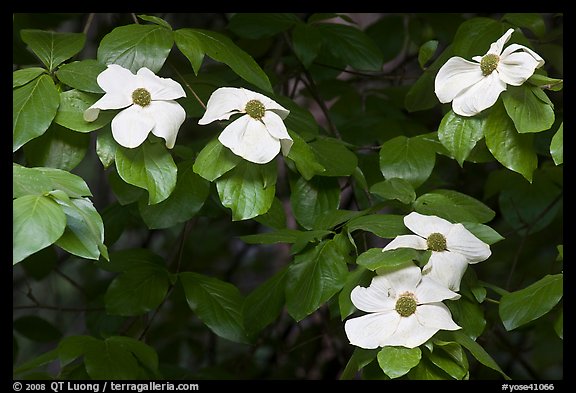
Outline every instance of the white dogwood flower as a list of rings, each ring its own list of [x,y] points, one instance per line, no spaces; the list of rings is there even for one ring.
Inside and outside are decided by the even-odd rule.
[[[369,314],[347,320],[345,324],[345,331],[351,344],[366,349],[371,349],[387,346],[401,346],[409,348],[414,348],[424,343],[440,330],[456,330],[461,328],[452,319],[450,311],[441,301],[448,299],[458,299],[459,295],[426,276],[422,276],[420,268],[414,264],[374,277],[369,287],[356,286],[351,293],[351,301],[358,309],[369,313]]]
[[[507,85],[520,86],[533,74],[535,70],[544,64],[544,60],[532,50],[522,45],[512,43],[504,50],[504,46],[515,30],[510,28],[503,36],[491,45],[487,53],[483,56],[476,56],[472,58],[474,62],[456,56],[449,59],[438,71],[435,81],[435,92],[440,102],[445,103],[452,102],[453,111],[462,116],[473,116],[490,107],[496,102],[500,94],[507,89]]]
[[[94,121],[98,118],[100,110],[117,109],[125,108],[114,117],[111,123],[112,134],[115,140],[121,145],[128,148],[134,148],[143,143],[151,131],[154,135],[165,139],[167,148],[173,148],[179,129],[186,117],[185,111],[175,99],[187,96],[179,83],[171,79],[159,77],[146,67],[140,68],[136,74],[119,65],[111,64],[97,76],[97,83],[106,92],[101,98],[84,112],[84,119],[89,122]]]
[[[416,212],[413,212],[404,217],[404,225],[417,235],[399,235],[383,248],[383,251],[400,248],[410,248],[420,250],[431,250],[431,255],[427,263],[422,270],[424,275],[433,279],[455,291],[459,291],[460,282],[468,265],[486,260],[491,254],[490,246],[479,239],[469,231],[461,223],[454,224],[440,217],[423,215]]]
[[[204,125],[217,120],[228,120],[232,115],[240,113],[245,114],[226,126],[218,138],[220,142],[234,153],[253,163],[262,164],[270,162],[281,150],[284,155],[288,154],[292,145],[293,141],[289,135],[283,121],[289,114],[288,110],[269,98],[259,93],[242,88],[221,87],[214,91],[208,100],[206,111],[197,124]]]

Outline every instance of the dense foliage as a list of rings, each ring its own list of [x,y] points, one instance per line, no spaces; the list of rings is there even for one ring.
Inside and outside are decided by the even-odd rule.
[[[563,379],[563,16],[558,14],[341,14],[325,13],[303,14],[13,14],[13,378],[27,379]],[[438,250],[402,247],[381,251],[390,241],[415,232],[405,219],[411,212],[438,217],[471,234],[490,249],[488,256],[466,264],[455,298],[440,298],[459,329],[440,329],[420,346],[386,345],[366,349],[351,343],[344,326],[353,318],[365,315],[350,295],[356,287],[368,287],[372,279],[408,265],[425,267]],[[469,116],[456,114],[450,102],[440,103],[434,81],[440,69],[454,56],[470,61],[481,56],[511,28],[508,46],[543,60],[524,81],[508,85],[487,108]],[[155,108],[155,129],[151,125],[132,147],[126,129],[136,129],[144,118],[125,114],[156,103],[154,94],[132,95],[130,105],[102,106],[104,96],[130,85],[128,80],[102,73],[115,63],[120,73],[149,69],[148,83],[154,87],[154,75],[179,83],[185,94],[168,96],[157,108],[174,108],[170,114]],[[223,86],[227,95],[248,91],[263,95],[238,110],[200,122],[226,105],[211,96]],[[258,143],[246,147],[234,139],[240,125],[261,135]],[[482,79],[500,75],[482,65]],[[87,108],[101,108],[98,115],[88,116]],[[443,244],[439,252],[446,254],[453,244]],[[172,125],[169,132],[159,127],[163,121]],[[416,310],[398,311],[403,319]],[[173,117],[185,111],[181,124]],[[173,148],[167,141],[177,134]]]

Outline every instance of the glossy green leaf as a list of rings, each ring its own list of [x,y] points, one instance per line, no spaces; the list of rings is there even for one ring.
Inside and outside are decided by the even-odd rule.
[[[309,144],[314,152],[319,164],[326,169],[319,174],[323,176],[348,176],[352,174],[357,167],[358,161],[356,155],[346,148],[342,142],[336,139],[330,138],[319,138]]]
[[[554,329],[560,339],[563,339],[563,311],[561,311],[560,315],[554,324]]]
[[[268,77],[252,57],[239,47],[225,35],[212,31],[201,29],[184,28],[175,31],[175,41],[179,49],[190,61],[195,73],[198,74],[204,55],[208,56],[212,59],[227,65],[239,76],[248,82],[267,92],[273,91]]]
[[[84,362],[87,374],[93,379],[100,380],[111,378],[117,380],[131,380],[144,379],[145,376],[144,371],[140,366],[137,358],[123,345],[110,337],[104,340],[99,340],[91,337],[85,344],[84,349]]]
[[[17,150],[27,142],[41,135],[47,130],[55,116],[60,102],[59,94],[51,78],[47,75],[42,75],[31,82],[23,86],[13,90],[13,152]]]
[[[165,262],[163,258],[155,253],[147,249],[137,248],[131,248],[110,253],[110,262],[102,261],[96,262],[96,265],[101,269],[106,271],[119,273],[131,270],[136,270],[140,269],[145,270],[157,270],[166,272]]]
[[[525,288],[502,296],[499,307],[499,314],[506,329],[509,331],[517,328],[539,318],[547,313],[559,302],[563,295],[563,274],[556,274],[554,275],[547,275],[541,279]]]
[[[111,64],[117,64],[132,71],[135,74],[140,68],[145,67],[156,73],[162,68],[172,48],[174,41],[172,31],[162,26],[156,25],[149,25],[133,24],[115,28],[102,39],[98,48],[97,55],[98,62],[108,65]]]
[[[552,106],[537,97],[535,90],[539,90],[539,87],[530,87],[526,85],[520,86],[511,86],[502,94],[502,98],[506,111],[514,123],[516,130],[520,133],[533,133],[548,130],[553,124],[555,119],[554,110]]]
[[[382,248],[371,248],[358,256],[356,263],[372,271],[382,268],[395,268],[412,261],[416,260],[419,254],[417,250],[409,248],[401,248],[383,251]]]
[[[319,126],[311,112],[306,108],[304,108],[297,104],[292,100],[282,96],[278,96],[273,99],[281,105],[289,110],[290,112],[289,116],[284,121],[287,129],[296,133],[305,141],[309,141],[314,138],[319,134]]]
[[[484,332],[487,322],[484,316],[484,312],[481,306],[477,303],[463,296],[459,299],[454,301],[446,301],[445,303],[450,310],[454,321],[460,326],[461,326],[464,333],[472,339],[475,340]]]
[[[219,336],[235,342],[248,343],[248,338],[244,326],[242,310],[242,306],[244,299],[237,288],[231,284],[212,277],[190,272],[179,273],[180,281],[184,289],[187,302],[191,309],[210,330]]]
[[[535,13],[506,13],[502,18],[503,21],[507,21],[516,26],[526,28],[530,30],[538,37],[543,37],[546,32],[546,24],[541,14]]]
[[[15,319],[13,322],[13,329],[23,336],[35,342],[51,342],[59,340],[62,336],[60,330],[47,320],[35,315],[28,315]]]
[[[100,73],[107,69],[107,66],[93,59],[86,59],[65,64],[60,67],[56,73],[56,75],[61,82],[69,86],[78,90],[90,93],[104,93],[104,92],[97,82],[97,78]]]
[[[439,43],[437,40],[429,40],[420,46],[418,53],[418,62],[421,68],[424,69],[427,62],[432,58],[436,51]]]
[[[289,131],[289,133],[293,140],[293,144],[287,157],[294,161],[297,169],[304,178],[305,180],[309,180],[317,174],[323,174],[326,170],[319,160],[315,152],[310,145],[307,144],[297,133]]]
[[[56,67],[81,51],[84,46],[86,38],[85,34],[81,33],[66,33],[50,31],[46,31],[33,29],[23,29],[20,33],[22,39],[47,68],[49,71],[53,71]]]
[[[54,243],[63,233],[66,226],[66,217],[61,207],[53,200],[49,197],[38,195],[25,195],[18,198],[13,201],[13,264],[20,262],[30,255]]]
[[[519,134],[516,129],[513,122],[506,113],[503,106],[499,105],[493,107],[485,123],[485,135],[486,145],[492,154],[503,166],[524,176],[528,181],[532,181],[533,172],[537,168],[538,160],[533,144],[533,136],[529,134]]]
[[[97,133],[96,142],[96,152],[99,159],[105,169],[107,169],[114,161],[117,147],[119,146],[115,141],[113,137],[110,125],[104,127]]]
[[[382,238],[393,238],[397,236],[410,233],[404,224],[403,220],[404,216],[402,215],[386,214],[372,214],[354,218],[347,223],[346,228],[351,233],[357,230],[361,230],[373,233]]]
[[[468,373],[468,361],[465,352],[459,344],[452,342],[445,343],[436,342],[434,345],[434,349],[432,352],[428,353],[426,357],[435,365],[456,380],[464,380]]]
[[[370,186],[370,193],[377,195],[386,200],[397,200],[402,203],[409,204],[413,202],[416,198],[416,194],[412,185],[406,180],[399,178],[390,178]]]
[[[377,356],[378,362],[384,373],[392,379],[400,377],[406,374],[419,363],[422,356],[422,352],[418,347],[412,348],[386,346],[379,351]]]
[[[244,322],[247,332],[251,335],[255,335],[278,318],[284,306],[285,300],[286,274],[288,269],[283,269],[272,276],[249,293],[244,300],[242,307],[242,313],[244,317]]]
[[[168,22],[161,18],[154,16],[141,14],[137,17],[143,20],[151,23],[156,24],[170,30],[172,29],[171,25]]]
[[[167,228],[186,221],[193,217],[202,208],[210,190],[209,182],[199,176],[192,170],[193,161],[183,161],[177,164],[177,181],[173,192],[168,198],[157,204],[149,205],[142,199],[140,200],[139,209],[143,220],[150,229]]]
[[[152,143],[145,141],[142,145],[133,149],[118,147],[116,151],[115,158],[116,167],[120,176],[125,182],[144,189],[148,191],[149,197],[148,204],[153,204],[161,202],[170,196],[173,191],[176,184],[177,176],[177,168],[170,153],[165,147],[163,143]]]
[[[301,21],[295,14],[289,13],[237,13],[233,15],[228,24],[228,28],[237,35],[245,38],[254,39],[258,39],[266,37],[270,37],[281,32],[289,29],[296,23]]]
[[[347,380],[354,379],[357,372],[373,361],[377,354],[379,350],[378,349],[368,350],[356,347],[345,368],[340,377],[341,380]]]
[[[311,250],[296,256],[294,262],[289,266],[286,287],[286,305],[288,313],[298,322],[315,311],[343,287],[348,273],[346,261],[347,257],[341,244],[344,238],[340,235],[332,239],[321,243]]]
[[[494,218],[496,213],[490,208],[482,202],[470,196],[454,190],[438,189],[422,195],[415,200],[414,207],[418,213],[426,215],[435,215],[446,219],[454,223],[467,222],[485,223],[490,221]]]
[[[552,138],[550,145],[550,153],[556,165],[560,165],[563,164],[563,121],[560,126]]]
[[[26,143],[23,148],[25,153],[28,165],[36,167],[50,167],[70,171],[75,168],[85,157],[89,147],[90,139],[89,135],[71,131],[57,124],[53,123],[44,134]]]
[[[54,122],[66,128],[80,132],[90,132],[101,128],[111,122],[116,113],[113,111],[103,111],[96,120],[92,122],[88,122],[84,120],[84,111],[96,102],[101,97],[95,94],[83,92],[78,90],[72,89],[60,94],[60,103]]]
[[[318,55],[319,52],[322,45],[322,33],[313,25],[298,22],[292,31],[292,43],[294,52],[305,68],[309,68]]]
[[[228,172],[216,181],[216,185],[222,205],[232,210],[232,217],[233,221],[246,220],[266,213],[270,208],[274,199],[275,194],[276,172],[276,166],[274,161],[267,164],[261,165],[242,160],[234,169]]]
[[[242,161],[241,157],[236,155],[220,143],[218,139],[214,139],[206,144],[204,148],[199,153],[195,161],[193,168],[193,171],[205,179],[212,182],[220,177],[224,174],[232,169]]]
[[[107,249],[103,243],[104,239],[104,228],[102,219],[90,200],[87,198],[79,198],[75,199],[70,199],[68,203],[58,200],[66,216],[66,229],[62,235],[55,244],[67,251],[73,254],[84,258],[98,260],[101,254],[105,259],[108,259]]]
[[[30,67],[28,68],[20,69],[13,72],[13,89],[24,85],[30,82],[47,71],[43,68],[37,67]]]
[[[410,138],[403,136],[399,136],[389,140],[382,145],[379,155],[380,159],[380,170],[386,179],[395,178],[400,178],[407,181],[415,188],[416,188],[426,181],[434,169],[436,152],[431,144],[420,138]]]
[[[14,164],[13,167],[13,199],[27,194],[42,195],[50,191],[57,190],[61,190],[71,197],[92,196],[91,192],[85,182],[81,177],[64,170],[45,167],[29,168]]]
[[[293,213],[298,223],[307,229],[313,229],[314,224],[319,217],[326,212],[335,210],[338,208],[340,196],[340,189],[336,178],[323,178],[315,177],[308,181],[303,178],[299,178],[292,186],[292,192],[290,198]]]
[[[442,144],[452,155],[458,162],[462,166],[472,150],[476,145],[476,143],[484,137],[484,126],[485,118],[481,116],[465,117],[457,115],[453,111],[449,111],[443,118],[438,129],[438,138]]]
[[[324,40],[323,46],[328,48],[334,56],[341,59],[354,68],[358,70],[369,71],[380,71],[383,64],[383,55],[379,48],[370,37],[356,27],[342,24],[326,23],[320,23],[316,25],[321,32]]]
[[[469,231],[479,239],[486,243],[486,244],[491,245],[499,241],[504,240],[504,237],[491,227],[487,225],[476,223],[462,222],[462,225]]]
[[[563,89],[563,79],[551,78],[541,74],[534,73],[527,81],[527,82],[539,88],[545,90],[543,89],[554,91],[559,91]]]
[[[127,270],[112,281],[105,293],[105,298],[106,312],[112,315],[131,316],[141,315],[156,309],[162,302],[167,294],[170,283],[168,272],[162,267],[150,264],[146,266],[135,267]]]

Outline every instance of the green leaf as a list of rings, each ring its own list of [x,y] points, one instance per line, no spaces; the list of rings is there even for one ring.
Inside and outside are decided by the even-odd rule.
[[[86,38],[85,33],[64,33],[31,29],[23,29],[20,33],[22,39],[47,68],[51,72],[59,65],[81,51],[84,46]]]
[[[13,325],[13,329],[25,337],[33,341],[43,343],[56,341],[61,338],[62,334],[53,324],[44,319],[34,315],[27,315],[14,320]]]
[[[105,340],[107,344],[116,345],[130,353],[138,360],[140,366],[144,366],[145,369],[151,373],[151,376],[159,377],[158,369],[159,363],[158,356],[155,349],[141,341],[131,337],[121,336],[112,336]]]
[[[560,339],[563,339],[563,311],[561,311],[559,316],[557,320],[555,321],[554,325],[554,329]]]
[[[162,302],[166,296],[170,285],[170,281],[168,273],[165,268],[157,265],[148,264],[144,266],[135,267],[127,270],[112,281],[105,293],[106,312],[112,315],[131,316],[142,315],[157,308]]]
[[[298,23],[292,31],[292,43],[294,52],[305,68],[309,68],[318,55],[322,45],[323,38],[321,32],[313,25],[302,23]]]
[[[100,380],[108,379],[123,380],[131,380],[144,379],[145,375],[136,358],[125,346],[110,337],[105,340],[100,340],[92,338],[85,343],[84,362],[87,374],[93,379]]]
[[[421,138],[410,138],[403,136],[399,136],[385,142],[382,146],[379,154],[380,160],[380,169],[385,178],[400,178],[405,180],[416,188],[426,181],[434,169],[436,152],[433,146],[428,142]]]
[[[185,28],[175,31],[175,41],[179,49],[190,61],[195,73],[198,74],[203,58],[204,54],[219,62],[223,63],[229,66],[235,73],[246,81],[267,92],[273,93],[273,90],[267,75],[254,60],[253,58],[240,48],[226,36],[219,33],[207,30]]]
[[[462,222],[461,224],[469,231],[479,239],[485,243],[491,245],[495,243],[505,239],[499,233],[489,226],[482,224],[476,223]]]
[[[186,221],[193,217],[202,207],[209,194],[210,189],[210,185],[207,181],[192,171],[193,161],[183,161],[177,164],[177,181],[174,190],[170,196],[162,202],[151,205],[146,204],[144,199],[140,199],[139,210],[143,220],[150,229],[167,228]]]
[[[235,342],[248,343],[248,338],[244,327],[243,320],[242,307],[244,300],[238,289],[233,285],[218,279],[191,272],[179,273],[180,281],[184,289],[187,302],[189,306],[203,323],[207,325],[210,330],[219,336]]]
[[[80,132],[90,132],[101,128],[111,122],[116,113],[112,111],[103,112],[94,122],[88,122],[84,120],[84,111],[97,101],[100,97],[92,93],[88,93],[73,89],[60,94],[60,103],[54,122],[66,128]]]
[[[468,373],[468,361],[463,349],[459,344],[452,342],[437,342],[434,343],[434,350],[427,354],[427,358],[435,365],[456,380],[464,380]]]
[[[420,46],[418,53],[418,61],[421,68],[424,69],[427,62],[432,58],[436,51],[438,46],[438,40],[429,40]]]
[[[368,350],[356,347],[346,366],[344,370],[340,376],[340,380],[347,380],[354,379],[357,372],[373,361],[374,358],[376,357],[379,350],[378,349]]]
[[[66,193],[70,197],[77,198],[85,196],[93,196],[83,178],[64,170],[54,168],[42,167],[38,168],[32,168],[33,170],[37,170],[44,176],[50,180],[52,184],[52,190],[61,190]]]
[[[287,156],[290,159],[294,161],[297,169],[304,178],[305,180],[309,180],[317,174],[321,174],[327,170],[321,165],[312,147],[305,142],[298,134],[289,130],[289,134],[293,140],[293,144]]]
[[[348,273],[346,261],[347,255],[343,254],[342,241],[342,235],[337,235],[334,239],[322,242],[314,248],[302,254],[297,255],[293,263],[289,266],[286,287],[286,305],[288,312],[296,321],[300,321],[315,311],[343,287]]]
[[[307,182],[304,178],[299,178],[295,183],[291,185],[292,191],[290,198],[293,213],[298,223],[307,229],[313,229],[317,219],[326,212],[335,210],[338,208],[340,196],[340,188],[336,178],[316,177]]]
[[[236,155],[220,143],[218,139],[213,139],[200,151],[195,161],[193,168],[194,172],[211,182],[217,179],[232,169],[242,161],[241,157]]]
[[[97,133],[96,146],[96,152],[105,170],[114,162],[116,151],[118,145],[115,141],[113,137],[110,125],[106,126]]]
[[[510,23],[516,26],[526,28],[530,30],[538,37],[543,37],[546,32],[546,24],[541,14],[535,13],[506,13],[501,19]]]
[[[142,19],[142,20],[150,22],[158,25],[170,30],[172,29],[171,25],[168,22],[161,18],[155,16],[147,15],[138,15],[138,18]]]
[[[401,248],[383,251],[382,248],[372,248],[358,256],[356,263],[370,270],[374,271],[381,268],[395,268],[418,259],[419,254],[417,250],[409,248]]]
[[[70,199],[67,203],[60,200],[57,201],[61,206],[66,216],[67,226],[65,231],[55,244],[67,251],[73,254],[84,258],[98,260],[101,254],[104,258],[108,259],[107,249],[103,243],[104,239],[104,228],[102,219],[90,200],[87,198]]]
[[[477,303],[470,300],[465,297],[462,297],[455,301],[446,301],[445,303],[451,312],[454,320],[463,330],[469,337],[475,340],[483,333],[487,323],[484,314],[482,307]]]
[[[58,349],[54,349],[44,353],[18,366],[13,369],[13,375],[20,375],[28,371],[36,369],[44,365],[52,362],[58,359],[59,353]]]
[[[227,28],[239,36],[251,39],[258,39],[272,36],[289,29],[301,20],[297,16],[291,13],[235,13],[229,21]]]
[[[563,89],[563,80],[561,79],[551,78],[547,76],[540,74],[534,73],[527,81],[527,82],[541,89],[543,89],[555,91],[559,91]]]
[[[254,336],[271,323],[278,318],[283,308],[285,300],[286,274],[288,269],[284,268],[249,293],[244,300],[242,307],[242,313],[244,317],[244,324],[249,335]]]
[[[85,158],[90,142],[90,136],[86,134],[78,133],[53,123],[43,135],[32,140],[23,146],[28,165],[39,167],[50,167],[70,171],[75,168]]]
[[[435,215],[446,219],[454,223],[468,222],[483,223],[491,221],[495,216],[496,213],[482,202],[472,197],[454,190],[438,189],[422,195],[415,200],[414,207],[418,213],[426,215]]]
[[[332,211],[328,211],[320,215],[317,219],[314,224],[314,228],[323,229],[329,229],[334,228],[364,213],[354,210],[334,210]]]
[[[386,346],[379,351],[377,357],[379,365],[386,375],[387,375],[392,379],[400,377],[406,374],[419,363],[422,356],[422,352],[418,347],[409,349],[404,347],[398,347]]]
[[[330,23],[320,23],[316,25],[321,32],[324,40],[323,46],[328,48],[335,57],[344,61],[352,67],[358,70],[367,71],[380,71],[383,64],[383,54],[373,40],[362,31],[355,27],[347,25]]]
[[[342,321],[352,314],[357,310],[352,301],[350,296],[352,291],[356,286],[366,284],[362,286],[368,286],[374,273],[362,266],[357,266],[357,268],[349,273],[346,279],[345,285],[343,287],[338,296],[338,302],[341,319]]]
[[[31,82],[23,86],[13,90],[13,152],[17,150],[27,142],[41,135],[47,130],[55,116],[59,105],[59,93],[49,75],[42,75]]]
[[[550,145],[550,153],[556,165],[560,165],[563,164],[563,121],[556,132],[552,138]]]
[[[516,129],[513,122],[506,114],[503,105],[496,105],[492,109],[485,123],[485,135],[486,145],[492,154],[503,166],[524,176],[527,180],[531,182],[533,173],[537,167],[538,163],[536,152],[533,145],[533,137],[529,134],[519,134]]]
[[[416,198],[416,194],[412,185],[406,180],[398,178],[392,178],[376,183],[370,187],[370,193],[377,195],[386,200],[391,200],[395,199],[404,204],[411,204]]]
[[[172,31],[162,26],[156,25],[149,25],[133,24],[115,28],[102,39],[98,48],[97,55],[97,60],[104,65],[117,64],[132,71],[135,74],[140,68],[145,67],[156,73],[161,69],[171,50],[174,42]]]
[[[132,248],[130,249],[113,252],[110,255],[110,262],[97,262],[96,264],[100,269],[111,272],[117,272],[117,273],[140,269],[147,270],[154,270],[154,269],[166,272],[166,269],[164,259],[158,255],[147,249]]]
[[[537,97],[535,90],[541,90],[537,87],[530,87],[526,85],[520,86],[511,86],[502,94],[502,98],[506,111],[514,123],[516,130],[520,133],[533,133],[548,130],[553,125],[555,118],[553,107]]]
[[[62,209],[55,201],[50,198],[45,196],[29,195],[25,195],[18,198],[13,201],[13,264],[20,262],[30,255],[54,243],[63,233],[66,226],[66,217]]]
[[[484,137],[484,128],[485,117],[480,116],[466,117],[459,116],[451,110],[443,117],[438,129],[438,138],[442,144],[452,155],[462,167],[464,162],[478,141]]]
[[[539,318],[547,313],[559,302],[563,295],[563,274],[556,274],[554,275],[547,275],[538,281],[523,289],[502,296],[499,307],[499,314],[507,331],[515,329],[523,325]]]
[[[56,73],[56,75],[60,81],[69,86],[78,90],[90,93],[104,93],[104,92],[97,82],[97,78],[100,73],[106,70],[107,66],[93,59],[86,59],[65,64],[60,67]]]
[[[403,223],[404,215],[382,214],[372,214],[354,218],[347,223],[346,228],[351,233],[357,230],[361,230],[373,233],[382,238],[393,238],[397,236],[410,233]]]
[[[54,190],[60,190],[65,192],[68,196],[73,197],[91,196],[92,195],[88,187],[82,178],[67,171],[59,169],[43,167],[31,168],[24,167],[13,163],[13,198],[17,198],[28,194],[40,196]]]
[[[275,194],[276,172],[276,166],[274,161],[267,164],[261,165],[242,160],[236,167],[221,177],[215,182],[222,205],[232,210],[232,217],[233,221],[246,220],[266,213],[270,208],[274,199]]]
[[[146,140],[143,144],[136,148],[130,149],[119,146],[116,151],[115,157],[116,167],[120,176],[125,182],[144,189],[148,191],[149,195],[149,204],[153,204],[161,202],[170,196],[176,184],[177,176],[177,168],[170,153],[166,149],[162,143],[151,143]]]
[[[20,69],[13,72],[13,89],[24,85],[30,82],[47,71],[43,68],[37,67],[30,67],[28,68]]]
[[[270,208],[265,214],[255,217],[254,220],[263,225],[270,228],[277,229],[281,229],[286,227],[286,215],[282,201],[275,196]]]
[[[330,231],[302,231],[290,229],[280,229],[275,231],[258,234],[241,236],[240,239],[245,242],[251,244],[265,244],[288,243],[296,243],[302,234],[309,234],[313,233],[314,235],[319,234],[325,235],[331,233]]]
[[[341,141],[333,138],[327,138],[325,137],[311,142],[309,145],[313,150],[318,161],[325,170],[319,174],[323,176],[333,176],[338,177],[351,175],[357,167],[358,161],[356,155],[346,148]]]

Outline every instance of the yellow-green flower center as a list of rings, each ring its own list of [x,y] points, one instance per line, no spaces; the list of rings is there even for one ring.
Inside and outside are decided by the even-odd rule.
[[[249,100],[245,107],[245,112],[251,117],[257,120],[260,120],[265,114],[265,107],[260,101],[256,100]]]
[[[427,245],[429,250],[440,252],[441,251],[445,251],[446,249],[446,239],[443,234],[437,233],[433,233],[428,236],[427,241]]]
[[[139,105],[139,106],[144,107],[148,106],[151,102],[151,96],[149,92],[145,89],[143,88],[137,88],[132,94],[132,99],[133,103]]]
[[[482,72],[484,76],[486,76],[490,74],[497,68],[500,58],[498,55],[494,54],[488,54],[481,58],[480,67]]]
[[[414,293],[406,292],[402,294],[399,297],[396,302],[395,309],[402,317],[407,317],[415,313],[417,306],[417,302]]]

